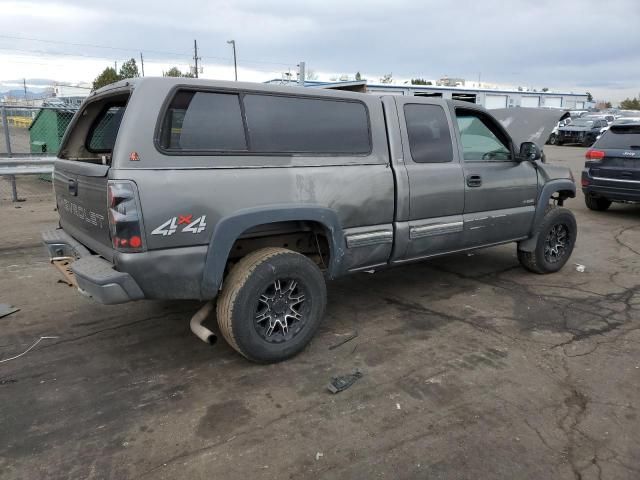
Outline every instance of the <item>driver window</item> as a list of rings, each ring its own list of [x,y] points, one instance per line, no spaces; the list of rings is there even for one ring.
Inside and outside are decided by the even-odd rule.
[[[464,159],[466,161],[511,161],[512,158],[507,139],[504,139],[502,133],[492,125],[474,112],[464,111],[457,111],[456,116],[462,142]]]

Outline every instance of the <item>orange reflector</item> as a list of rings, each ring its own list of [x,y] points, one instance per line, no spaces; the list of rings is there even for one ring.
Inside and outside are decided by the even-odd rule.
[[[129,156],[130,161],[139,161],[140,159],[139,155],[136,151],[130,153],[130,158]]]

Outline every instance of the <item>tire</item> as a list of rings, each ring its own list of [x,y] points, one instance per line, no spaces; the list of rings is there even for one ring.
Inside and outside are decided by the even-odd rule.
[[[283,248],[264,248],[248,254],[235,265],[225,280],[217,305],[217,318],[221,333],[230,346],[248,359],[258,363],[273,363],[285,360],[299,353],[310,341],[320,324],[326,307],[326,287],[323,274],[315,263],[303,255]]]
[[[531,252],[517,250],[518,258],[522,266],[531,272],[542,274],[557,272],[563,267],[570,257],[574,247],[577,235],[577,226],[575,218],[571,211],[561,207],[550,206],[536,230],[537,240],[535,249]],[[560,236],[564,232],[565,237]],[[552,254],[555,249],[556,255]]]
[[[606,198],[600,197],[596,197],[587,193],[584,198],[585,198],[585,203],[587,207],[591,210],[598,211],[603,211],[607,210],[610,206],[612,202]]]
[[[595,144],[595,138],[594,138],[590,136],[586,136],[583,141],[582,144],[583,147],[589,147],[593,145],[594,142]]]
[[[558,138],[556,134],[552,133],[549,138],[548,140],[548,144],[553,145],[557,145],[558,143]]]

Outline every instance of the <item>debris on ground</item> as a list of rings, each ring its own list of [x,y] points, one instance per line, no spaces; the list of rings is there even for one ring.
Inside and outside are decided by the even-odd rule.
[[[317,462],[321,457],[323,457],[323,453],[321,452],[317,452],[315,458]]]
[[[396,403],[396,406],[397,410],[401,410],[401,406],[400,403]]]
[[[358,337],[358,332],[357,330],[350,334],[344,339],[337,343],[333,345],[329,346],[329,350],[332,350],[341,346]]]
[[[20,309],[8,304],[0,304],[0,318],[2,318],[16,312],[20,310]]]
[[[47,339],[56,339],[60,337],[54,336],[42,336],[37,340],[28,348],[23,352],[13,357],[8,358],[0,360],[0,363],[2,363],[17,359],[24,355],[30,351],[38,345],[42,340]]]
[[[576,271],[580,272],[581,273],[585,271],[586,267],[584,265],[580,264],[575,264],[576,266]]]
[[[364,375],[357,369],[353,374],[345,375],[332,378],[328,386],[328,390],[334,394],[338,393],[345,390],[350,387],[359,379]]]

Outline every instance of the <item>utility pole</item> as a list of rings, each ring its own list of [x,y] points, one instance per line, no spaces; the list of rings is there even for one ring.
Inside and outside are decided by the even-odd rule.
[[[23,78],[23,84],[24,92],[25,104],[27,101],[27,91],[26,80],[27,79]]]
[[[234,66],[235,81],[239,80],[238,79],[237,72],[237,62],[236,49],[236,45],[235,40],[230,40],[226,43],[232,45],[233,52]]]
[[[298,83],[302,86],[306,85],[305,84],[305,63],[306,62],[302,61],[298,64]]]
[[[117,61],[114,61],[114,68],[117,75]]]
[[[142,77],[144,77],[145,76],[144,71],[144,61],[142,52],[140,52],[141,69]]]
[[[198,73],[199,75],[198,68],[198,60],[199,60],[202,58],[198,57],[197,42],[194,38],[194,53],[195,71],[195,78],[198,78]]]

